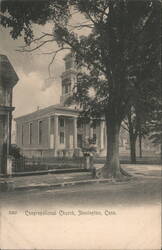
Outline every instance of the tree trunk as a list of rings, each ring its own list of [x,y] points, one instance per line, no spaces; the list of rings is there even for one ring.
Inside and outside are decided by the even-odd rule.
[[[139,136],[139,157],[142,158],[142,136],[140,131]]]
[[[136,141],[137,137],[134,135],[135,134],[129,133],[130,141],[130,151],[131,163],[135,163],[134,164],[136,163]]]
[[[132,117],[131,116],[131,111],[130,114],[129,112],[127,116],[128,120],[129,128],[129,132],[130,148],[130,153],[131,163],[136,163],[136,143],[137,135],[136,130],[133,125]]]
[[[114,120],[111,120],[109,117],[109,120],[106,120],[107,132],[107,156],[105,165],[103,169],[101,170],[103,171],[102,176],[105,178],[112,178],[120,179],[125,176],[131,176],[123,170],[120,166],[119,153],[119,139],[120,127],[121,123]]]
[[[110,122],[108,123],[107,121],[107,155],[106,164],[108,176],[111,176],[116,177],[116,175],[120,170],[119,153],[119,136],[120,126],[118,123]]]

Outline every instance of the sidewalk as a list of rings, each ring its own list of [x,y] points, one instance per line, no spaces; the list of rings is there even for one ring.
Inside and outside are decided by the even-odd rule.
[[[71,185],[82,184],[97,182],[103,182],[106,180],[101,180],[92,178],[92,173],[90,172],[73,172],[67,173],[66,169],[63,173],[57,173],[53,172],[46,174],[44,174],[37,172],[37,175],[21,176],[18,177],[0,178],[0,192],[7,191],[19,190],[40,189],[46,189],[62,187]],[[103,165],[101,165],[97,167],[101,167]]]
[[[112,180],[106,179],[94,179],[91,172],[77,172],[69,173],[66,172],[62,173],[50,173],[42,175],[41,173],[38,175],[23,176],[6,178],[0,178],[0,192],[7,191],[19,190],[40,189],[49,189],[73,185],[77,185],[91,183],[97,183],[112,182]],[[124,169],[135,177],[139,177],[141,176],[145,178],[153,176],[158,176],[160,177],[161,170],[161,166],[145,165],[131,165],[127,164],[129,165],[123,165]],[[103,164],[97,164],[95,165],[96,169],[102,168]]]

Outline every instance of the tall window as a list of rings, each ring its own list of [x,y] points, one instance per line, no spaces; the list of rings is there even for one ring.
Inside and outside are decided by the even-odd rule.
[[[62,83],[62,94],[64,95],[69,93],[70,91],[71,93],[71,82],[69,78],[67,78],[63,80]]]
[[[32,123],[30,123],[29,126],[29,144],[32,144]]]
[[[65,93],[66,95],[69,91],[69,85],[65,85]]]
[[[97,138],[96,134],[93,134],[93,143],[96,144],[97,142]]]
[[[60,132],[60,144],[64,144],[64,132]]]
[[[39,144],[42,144],[42,121],[39,121],[38,126],[38,140]]]
[[[77,120],[77,128],[83,128],[84,127],[84,123],[79,120],[78,122]]]
[[[64,127],[64,119],[62,118],[60,118],[60,127]]]
[[[83,136],[80,134],[78,134],[77,137],[77,144],[78,148],[82,148],[83,144]]]

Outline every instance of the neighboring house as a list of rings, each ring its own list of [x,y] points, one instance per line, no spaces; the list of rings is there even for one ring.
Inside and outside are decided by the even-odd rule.
[[[12,96],[13,88],[16,84],[18,81],[18,77],[13,67],[8,59],[6,55],[0,55],[0,174],[6,175],[8,174],[8,170],[7,166],[9,165],[8,163],[10,151],[11,139],[11,132],[12,116],[12,112],[14,109],[14,107],[12,107]]]
[[[20,147],[23,154],[30,157],[33,156],[64,156],[62,155],[70,156],[79,149],[81,149],[84,143],[89,138],[93,138],[96,145],[97,151],[99,155],[106,155],[106,133],[105,122],[103,118],[98,125],[91,127],[91,125],[83,123],[78,123],[77,119],[79,115],[79,111],[76,106],[69,106],[65,105],[65,101],[72,93],[72,91],[76,77],[76,71],[73,59],[70,53],[65,58],[65,71],[62,75],[62,95],[60,99],[60,104],[50,106],[46,108],[38,110],[30,114],[19,117],[15,119],[16,123],[16,144]]]

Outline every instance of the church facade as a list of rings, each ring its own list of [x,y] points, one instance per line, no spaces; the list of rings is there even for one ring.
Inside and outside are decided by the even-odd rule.
[[[79,111],[76,106],[66,106],[65,103],[66,99],[72,94],[72,91],[76,77],[76,72],[73,59],[69,53],[64,59],[65,63],[65,70],[61,76],[62,80],[62,95],[60,98],[60,103],[56,105],[53,105],[43,109],[38,110],[30,114],[19,117],[15,119],[16,123],[16,143],[20,148],[23,154],[30,157],[35,156],[72,156],[76,152],[80,152],[85,143],[89,138],[93,139],[95,145],[97,150],[98,155],[105,155],[107,146],[106,132],[106,128],[104,118],[100,120],[100,121],[97,125],[93,126],[89,122],[89,124],[82,122],[78,122]]]
[[[103,155],[106,150],[106,135],[105,124],[104,120],[100,122],[100,124],[94,127],[91,127],[90,124],[78,123],[77,120],[79,113],[77,110],[72,109],[64,107],[58,105],[54,105],[49,107],[35,112],[28,115],[17,118],[16,120],[17,126],[16,124],[17,131],[16,138],[17,144],[21,149],[24,155],[29,156],[72,156],[77,149],[81,149],[84,145],[84,141],[85,141],[89,138],[94,138],[94,143],[96,144],[97,152]]]

